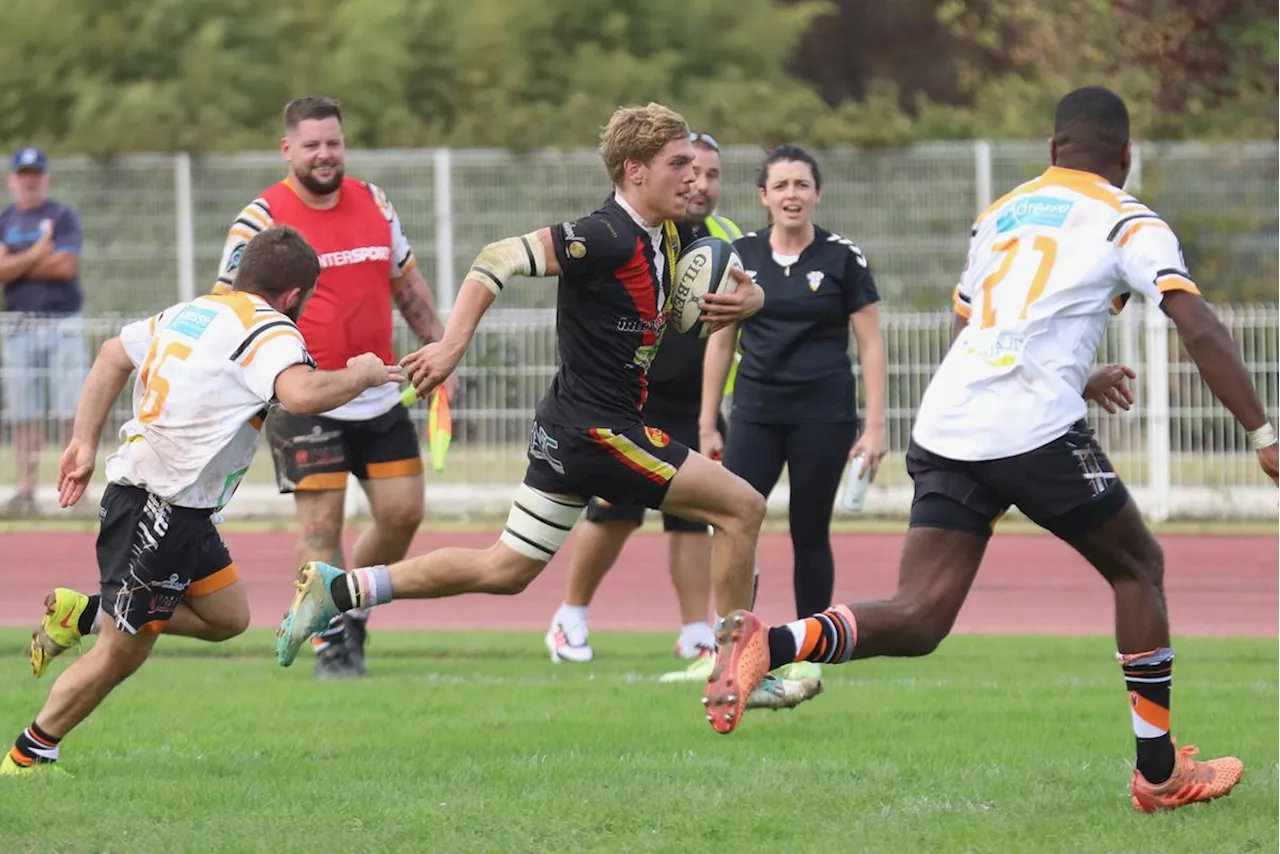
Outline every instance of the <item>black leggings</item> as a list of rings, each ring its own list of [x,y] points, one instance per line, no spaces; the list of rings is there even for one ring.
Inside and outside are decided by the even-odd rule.
[[[790,486],[789,523],[794,555],[793,583],[798,619],[809,616],[830,607],[834,585],[834,565],[830,537],[830,525],[834,502],[856,434],[856,422],[823,422],[792,424],[771,424],[733,420],[728,431],[724,459],[725,467],[744,479],[766,498],[779,480],[784,464],[788,467]]]

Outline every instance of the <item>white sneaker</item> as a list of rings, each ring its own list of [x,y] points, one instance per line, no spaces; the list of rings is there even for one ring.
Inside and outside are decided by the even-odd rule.
[[[707,650],[714,652],[715,644],[715,634],[710,624],[704,622],[685,625],[680,632],[674,651],[676,657],[687,660],[699,659]]]
[[[680,638],[675,646],[674,653],[677,658],[688,660],[696,659],[703,655],[706,650],[713,645],[693,642],[686,642]]]
[[[588,631],[586,623],[570,623],[556,618],[545,637],[545,643],[549,651],[552,662],[586,663],[593,660],[593,651],[588,642]]]

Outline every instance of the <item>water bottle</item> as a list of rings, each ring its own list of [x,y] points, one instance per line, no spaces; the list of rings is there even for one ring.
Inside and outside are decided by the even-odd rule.
[[[863,507],[871,476],[871,471],[869,465],[863,474],[858,474],[867,459],[864,454],[860,453],[851,459],[841,500],[841,505],[847,512],[860,512]]]

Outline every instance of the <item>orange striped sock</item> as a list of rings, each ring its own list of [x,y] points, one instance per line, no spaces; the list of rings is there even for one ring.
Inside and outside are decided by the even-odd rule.
[[[16,740],[9,755],[16,764],[26,766],[40,762],[55,762],[59,757],[59,746],[60,738],[50,735],[33,722]]]
[[[812,616],[770,629],[769,640],[771,658],[770,669],[795,661],[809,661],[821,663],[841,663],[849,661],[852,657],[857,638],[856,617],[846,605],[836,605]]]
[[[1117,657],[1120,662],[1128,690],[1136,743],[1136,764],[1139,772],[1149,783],[1159,783],[1167,780],[1174,770],[1175,754],[1170,733],[1171,675],[1174,651],[1168,647],[1130,654],[1118,653]]]

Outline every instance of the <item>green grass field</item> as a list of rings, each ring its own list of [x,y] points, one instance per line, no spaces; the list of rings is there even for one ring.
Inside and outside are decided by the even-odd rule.
[[[825,694],[796,711],[752,713],[731,737],[714,735],[701,714],[699,685],[656,685],[653,678],[673,665],[668,635],[596,634],[597,662],[586,666],[550,665],[536,634],[374,634],[368,680],[316,683],[306,655],[287,672],[275,666],[270,635],[260,631],[219,647],[166,638],[149,664],[63,745],[63,766],[73,777],[0,778],[0,852],[23,852],[590,852],[1273,852],[1277,850],[1277,643],[1273,640],[1180,640],[1175,678],[1174,732],[1211,755],[1233,751],[1247,763],[1245,780],[1229,799],[1151,817],[1131,812],[1127,791],[1132,742],[1126,699],[1110,640],[958,637],[931,658],[827,668]],[[27,633],[5,629],[0,636],[8,673],[0,701],[6,739],[30,721],[53,680],[32,680],[22,658]]]

